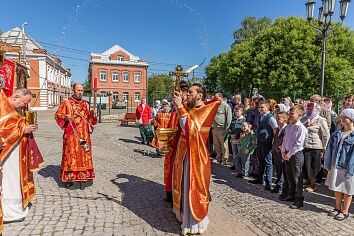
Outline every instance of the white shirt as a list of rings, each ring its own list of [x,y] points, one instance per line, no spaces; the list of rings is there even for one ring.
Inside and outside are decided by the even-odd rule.
[[[280,148],[283,156],[284,155],[286,154],[289,158],[298,152],[303,150],[304,148],[304,143],[308,132],[305,126],[299,121],[297,121],[296,124],[288,124],[285,129],[284,134],[283,142]]]

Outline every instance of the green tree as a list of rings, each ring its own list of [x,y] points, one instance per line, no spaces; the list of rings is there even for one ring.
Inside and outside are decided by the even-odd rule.
[[[86,79],[83,85],[84,85],[83,91],[84,89],[83,94],[85,96],[90,96],[91,92],[91,90],[90,83],[88,79]]]
[[[150,102],[157,99],[161,100],[162,99],[169,99],[171,96],[172,91],[173,87],[173,80],[169,75],[157,74],[153,74],[155,75],[151,75],[148,79],[148,98]]]
[[[210,63],[206,68],[206,85],[213,89],[217,88],[223,91],[234,92],[238,91],[248,95],[255,86],[265,96],[277,98],[283,95],[295,95],[307,98],[313,94],[318,93],[320,81],[321,57],[322,43],[321,36],[304,19],[293,17],[279,18],[269,27],[265,27],[258,33],[238,41],[228,52],[223,52],[218,56],[211,59]],[[326,71],[325,76],[325,94],[333,98],[338,90],[342,94],[354,92],[354,33],[346,26],[335,25],[334,32],[328,38]]]
[[[233,32],[234,41],[234,45],[248,39],[251,39],[257,35],[258,33],[262,31],[266,28],[272,25],[272,21],[270,18],[266,17],[258,18],[249,16],[244,18],[241,22],[241,28],[237,29]]]

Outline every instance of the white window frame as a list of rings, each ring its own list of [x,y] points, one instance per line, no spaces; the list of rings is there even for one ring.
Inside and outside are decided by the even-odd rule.
[[[127,102],[128,100],[129,102],[129,93],[127,92],[123,92],[123,101]]]
[[[141,95],[140,92],[135,92],[134,94],[134,98],[135,102],[140,102]]]
[[[99,73],[100,77],[100,81],[107,81],[107,72],[105,71],[100,71]],[[102,79],[102,75],[104,75],[104,79]]]
[[[129,81],[129,72],[123,72],[122,81],[128,83]],[[124,75],[127,75],[127,79],[126,81],[126,76]]]
[[[112,82],[119,82],[119,72],[115,71],[113,72],[112,73]],[[114,78],[116,74],[117,79],[115,80]]]
[[[124,61],[124,57],[122,56],[117,56],[117,61]]]
[[[134,82],[137,83],[141,83],[141,81],[142,73],[140,72],[135,72],[134,75]],[[140,80],[137,80],[137,76],[139,79]]]
[[[100,91],[100,97],[107,97],[107,92],[105,91]]]
[[[118,92],[114,92],[112,95],[112,99],[115,101],[118,101],[119,99],[119,93]]]

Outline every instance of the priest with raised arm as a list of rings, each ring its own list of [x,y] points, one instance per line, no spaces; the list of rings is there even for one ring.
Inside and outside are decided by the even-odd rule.
[[[62,160],[60,173],[62,182],[64,182],[65,187],[70,188],[74,182],[80,182],[80,189],[83,190],[86,186],[86,182],[95,178],[92,156],[91,142],[90,135],[93,130],[93,126],[97,124],[97,117],[94,116],[93,110],[90,110],[89,103],[82,99],[83,89],[83,85],[79,83],[75,83],[73,86],[73,90],[74,94],[66,100],[62,102],[55,114],[56,123],[64,130]]]
[[[182,235],[193,234],[202,234],[207,228],[209,221],[207,217],[210,197],[209,190],[211,175],[211,165],[208,150],[206,144],[210,129],[217,111],[220,101],[215,101],[204,104],[204,100],[206,95],[205,90],[201,84],[195,83],[189,87],[187,95],[187,104],[185,108],[182,103],[182,99],[179,93],[175,93],[173,100],[174,105],[177,107],[179,116],[179,124],[181,128],[181,136],[178,142],[173,168],[173,209],[178,220],[182,222]]]

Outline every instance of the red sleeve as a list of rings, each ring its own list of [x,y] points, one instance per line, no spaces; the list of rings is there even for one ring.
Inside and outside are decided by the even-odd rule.
[[[150,106],[146,107],[148,108],[148,118],[151,119],[152,117],[152,112]]]
[[[140,106],[138,105],[136,109],[136,118],[139,119],[141,118],[141,113],[139,109]]]

